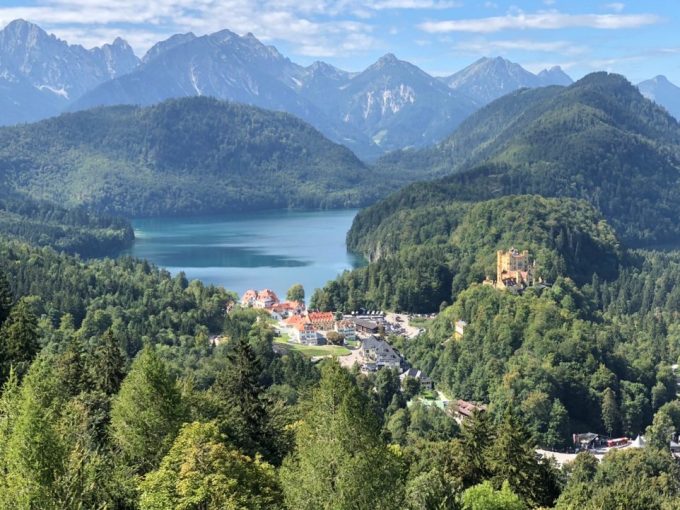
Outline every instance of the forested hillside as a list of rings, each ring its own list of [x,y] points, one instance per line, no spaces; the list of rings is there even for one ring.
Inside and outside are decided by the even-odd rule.
[[[6,193],[4,197],[0,197],[0,234],[6,238],[23,240],[37,246],[50,246],[57,250],[86,257],[113,255],[130,246],[134,239],[134,233],[129,222],[121,218],[101,216],[79,209],[66,209],[48,202],[32,200],[22,195]]]
[[[446,391],[461,398],[492,403],[493,407],[519,409],[524,422],[539,443],[551,448],[569,446],[568,433],[583,430],[603,431],[613,436],[634,437],[645,432],[655,412],[676,398],[675,378],[671,366],[680,356],[672,302],[678,297],[659,287],[646,298],[663,305],[655,311],[625,315],[602,310],[601,298],[613,301],[603,308],[607,310],[626,305],[624,296],[636,289],[625,281],[603,285],[598,279],[580,289],[567,279],[559,279],[552,287],[541,292],[530,291],[518,296],[486,286],[473,286],[458,295],[454,304],[441,313],[427,333],[414,341],[405,341],[398,344],[413,363],[432,374]],[[459,319],[469,322],[461,339],[454,336],[454,325]]]
[[[578,324],[593,320],[603,287],[584,295],[564,280],[543,296],[525,295],[511,305],[509,294],[489,300],[489,288],[470,289],[452,311],[474,315],[508,309],[500,316],[516,322],[523,315],[530,324],[525,357],[542,356],[548,343],[561,345],[561,356],[547,358],[559,367],[544,377],[548,361],[526,365],[533,377],[544,382],[525,395],[520,378],[504,378],[507,407],[499,405],[458,425],[439,408],[405,403],[421,390],[410,383],[401,390],[397,371],[385,369],[375,374],[350,373],[331,359],[316,365],[294,352],[281,356],[273,353],[273,332],[259,310],[225,310],[236,296],[129,259],[85,262],[50,250],[4,240],[0,245],[0,437],[0,508],[76,508],[167,509],[171,508],[348,509],[393,509],[544,508],[596,510],[616,496],[635,508],[668,510],[680,494],[680,473],[663,440],[667,425],[679,426],[680,406],[668,401],[671,381],[665,368],[650,371],[654,350],[632,365],[610,351],[624,345],[598,337],[601,346],[592,359],[578,347],[592,331]],[[645,449],[610,453],[600,464],[587,453],[564,471],[536,457],[535,444],[560,444],[569,433],[565,408],[581,403],[580,414],[587,418],[598,410],[583,403],[621,391],[621,420],[610,421],[616,428],[636,430],[657,410]],[[577,374],[570,380],[579,356],[585,356],[585,366],[599,365],[584,397]],[[455,349],[449,344],[430,349],[442,371]],[[480,322],[464,342],[482,341],[483,332],[497,329]],[[550,335],[544,336],[545,317],[559,316]],[[568,391],[562,406],[547,391]],[[547,408],[549,420],[544,430],[535,428]],[[514,337],[505,335],[494,348],[503,350]],[[653,381],[652,401],[643,400],[649,381]],[[447,329],[448,312],[433,330]],[[418,343],[404,348],[416,359]],[[511,306],[530,309],[512,316]],[[500,355],[493,366],[500,368],[506,359]],[[209,338],[221,332],[218,346]],[[473,386],[470,392],[484,392],[484,386]],[[648,260],[654,268],[660,259]]]
[[[518,195],[477,203],[453,202],[448,205],[425,206],[399,210],[377,229],[363,236],[361,231],[363,216],[359,215],[348,237],[349,248],[365,253],[372,261],[367,267],[344,273],[313,296],[313,305],[325,309],[357,310],[362,307],[373,309],[392,309],[416,312],[431,312],[439,309],[441,302],[451,303],[458,293],[474,282],[481,282],[486,276],[495,278],[496,251],[514,246],[529,249],[537,263],[537,274],[546,281],[553,281],[560,276],[567,276],[580,283],[589,282],[594,274],[606,279],[615,278],[623,255],[614,232],[595,209],[584,201],[569,199],[549,199],[534,195]]]
[[[484,200],[508,194],[539,194],[545,196],[564,196],[584,199],[599,209],[627,244],[647,245],[675,239],[679,233],[680,124],[665,111],[641,95],[639,91],[621,76],[595,72],[569,87],[521,91],[496,101],[469,119],[450,138],[434,148],[418,152],[396,153],[384,159],[378,166],[417,169],[424,175],[454,174],[437,181],[408,187],[363,213],[357,220],[357,227],[365,231],[378,228],[380,222],[399,209],[423,205],[445,204],[453,200]]]
[[[69,206],[82,206],[100,212],[128,215],[192,214],[294,207],[301,208],[333,208],[366,205],[405,181],[395,173],[388,179],[363,165],[348,149],[329,141],[307,124],[287,114],[270,112],[247,106],[219,102],[208,98],[188,98],[170,101],[148,108],[114,107],[64,115],[40,123],[0,129],[0,172],[6,185],[29,196]]]
[[[659,426],[678,431],[676,376],[671,368],[680,357],[677,315],[680,302],[677,253],[631,251],[620,245],[613,230],[594,208],[583,201],[517,195],[473,204],[461,202],[399,210],[374,233],[370,266],[344,274],[314,295],[312,307],[353,310],[363,307],[425,312],[441,311],[425,333],[413,338],[392,338],[394,344],[412,364],[433,377],[441,391],[456,398],[487,403],[495,414],[505,409],[514,409],[534,442],[554,450],[569,447],[571,434],[587,429],[612,435],[655,437]],[[547,282],[518,293],[480,284],[485,276],[495,277],[496,249],[527,248],[536,262],[535,273]],[[463,335],[455,332],[458,320],[466,323]]]

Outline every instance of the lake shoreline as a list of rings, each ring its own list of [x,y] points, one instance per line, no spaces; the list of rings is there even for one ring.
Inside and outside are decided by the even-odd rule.
[[[346,236],[358,209],[346,209],[294,211],[286,209],[185,217],[139,218],[131,220],[135,231],[135,241],[132,247],[120,254],[144,259],[175,274],[183,271],[189,279],[198,279],[207,284],[218,285],[241,294],[249,288],[270,288],[284,296],[288,287],[295,283],[302,283],[309,298],[315,289],[324,285],[343,271],[366,265],[362,256],[347,251]]]

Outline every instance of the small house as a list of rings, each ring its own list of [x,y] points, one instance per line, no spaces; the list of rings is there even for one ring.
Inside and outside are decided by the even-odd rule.
[[[377,322],[365,319],[359,318],[354,319],[355,328],[356,332],[364,333],[371,335],[375,335],[379,333],[379,326]]]
[[[421,389],[428,391],[432,391],[434,388],[434,383],[432,379],[427,376],[421,371],[412,367],[399,376],[403,386],[404,381],[408,378],[412,378],[418,380],[420,384]]]
[[[468,325],[466,321],[462,320],[458,320],[455,324],[455,334],[457,338],[462,338],[464,334],[466,326]]]
[[[474,414],[478,412],[486,412],[486,407],[485,405],[467,401],[459,399],[454,402],[452,410],[455,417],[457,421],[461,422],[466,419],[469,419]]]

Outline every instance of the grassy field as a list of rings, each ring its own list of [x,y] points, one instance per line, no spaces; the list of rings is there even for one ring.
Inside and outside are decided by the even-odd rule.
[[[328,345],[316,346],[308,346],[295,343],[289,342],[287,337],[278,337],[274,339],[275,343],[281,346],[285,346],[285,348],[293,351],[297,351],[308,357],[327,356],[335,356],[337,357],[349,355],[351,351],[345,347],[341,346]]]
[[[411,319],[410,318],[409,324],[410,326],[418,328],[428,328],[433,324],[435,319],[423,318],[415,317]]]

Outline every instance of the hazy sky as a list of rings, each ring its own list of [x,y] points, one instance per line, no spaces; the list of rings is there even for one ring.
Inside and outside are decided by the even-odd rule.
[[[199,35],[227,28],[241,34],[252,32],[260,39],[275,46],[294,61],[303,64],[323,60],[349,70],[362,70],[388,51],[414,63],[431,73],[439,75],[449,74],[484,56],[503,56],[535,71],[554,65],[560,65],[576,78],[594,70],[605,70],[622,73],[635,82],[663,73],[680,85],[680,0],[639,0],[624,2],[573,0],[480,1],[462,0],[382,0],[371,2],[347,0],[0,0],[0,27],[17,18],[23,18],[36,23],[63,39],[89,47],[107,42],[119,35],[127,40],[140,56],[154,43],[175,33],[192,31]]]

